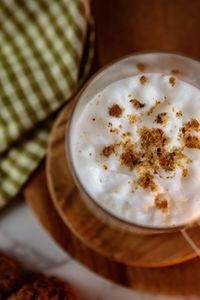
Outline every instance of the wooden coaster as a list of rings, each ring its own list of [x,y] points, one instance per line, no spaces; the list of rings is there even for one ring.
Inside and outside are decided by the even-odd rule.
[[[91,270],[102,276],[114,282],[130,288],[148,292],[153,292],[157,294],[184,295],[200,295],[200,259],[196,258],[181,264],[168,267],[158,268],[145,268],[131,267],[121,263],[118,263],[99,254],[88,247],[83,243],[72,233],[59,216],[54,206],[48,190],[44,162],[40,168],[32,177],[24,191],[25,196],[31,208],[51,237],[69,254]]]
[[[65,223],[78,238],[89,247],[102,255],[114,260],[128,265],[144,267],[158,267],[171,265],[183,262],[195,257],[196,255],[180,233],[174,233],[150,235],[141,235],[135,234],[123,229],[119,230],[118,228],[109,226],[101,221],[88,207],[82,199],[74,183],[67,162],[64,146],[66,126],[67,120],[70,114],[72,103],[62,111],[56,122],[52,131],[48,150],[47,161],[47,175],[49,190],[56,208]],[[190,230],[190,234],[194,239],[196,243],[200,246],[200,227]]]

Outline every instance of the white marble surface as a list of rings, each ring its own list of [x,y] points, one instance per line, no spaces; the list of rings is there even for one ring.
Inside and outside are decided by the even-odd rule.
[[[184,300],[196,300],[200,298],[194,297],[171,297],[147,294],[136,291],[132,291],[110,282],[96,275],[84,267],[62,251],[51,239],[39,223],[28,207],[24,202],[20,202],[0,214],[0,248],[18,259],[22,263],[24,267],[38,270],[50,275],[51,274],[59,276],[67,280],[76,288],[81,300],[109,300],[113,299],[118,300]]]

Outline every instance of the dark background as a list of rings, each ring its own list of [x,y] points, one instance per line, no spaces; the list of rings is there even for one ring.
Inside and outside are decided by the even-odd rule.
[[[92,0],[92,10],[95,21],[96,40],[95,43],[95,66],[97,68],[109,62],[114,59],[121,57],[132,52],[148,50],[153,50],[176,51],[195,56],[200,58],[200,0]]]

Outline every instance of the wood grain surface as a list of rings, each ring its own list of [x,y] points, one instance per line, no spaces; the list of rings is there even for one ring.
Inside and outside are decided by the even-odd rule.
[[[114,59],[133,52],[155,50],[176,51],[200,57],[200,39],[199,30],[200,8],[200,0],[175,0],[171,1],[165,0],[94,0],[92,3],[92,9],[95,21],[96,40],[95,41],[95,58],[93,67],[93,71]],[[36,172],[27,185],[24,192],[25,196],[33,210],[49,233],[61,246],[75,258],[94,271],[116,282],[132,288],[159,293],[174,294],[200,294],[200,259],[196,258],[188,262],[169,267],[159,268],[146,268],[130,267],[122,263],[118,263],[98,254],[85,245],[73,235],[61,219],[55,209],[48,191],[46,181],[46,177],[43,163],[38,171]]]

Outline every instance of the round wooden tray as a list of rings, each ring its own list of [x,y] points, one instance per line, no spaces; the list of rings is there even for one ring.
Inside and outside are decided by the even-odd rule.
[[[47,177],[49,189],[55,206],[64,222],[79,239],[90,248],[106,257],[131,266],[148,267],[158,267],[171,265],[183,262],[195,257],[196,255],[193,251],[190,246],[185,240],[180,232],[176,233],[149,235],[140,235],[124,230],[120,230],[115,227],[111,227],[101,221],[88,207],[82,199],[74,183],[67,163],[64,145],[65,139],[66,124],[71,111],[72,103],[69,104],[61,113],[56,122],[52,131],[48,150],[47,161]],[[194,239],[198,246],[200,246],[200,227],[190,229],[190,236]]]
[[[25,196],[32,210],[43,225],[51,237],[69,254],[91,270],[102,276],[114,282],[130,288],[158,294],[183,295],[200,295],[200,259],[196,258],[181,264],[168,267],[158,268],[145,268],[131,267],[121,263],[118,263],[99,254],[88,247],[84,244],[74,235],[72,233],[59,216],[54,206],[48,190],[44,162],[33,176],[24,191]]]

